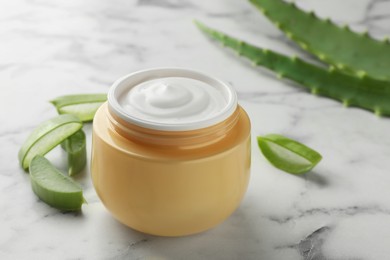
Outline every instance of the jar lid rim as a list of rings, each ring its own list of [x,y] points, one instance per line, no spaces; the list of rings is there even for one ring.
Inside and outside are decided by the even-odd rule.
[[[108,104],[110,110],[122,119],[129,123],[137,125],[146,128],[165,131],[182,131],[202,129],[216,124],[225,120],[233,114],[237,107],[237,95],[234,89],[228,84],[204,73],[189,69],[170,67],[162,67],[138,71],[127,75],[115,81],[108,92]],[[226,104],[218,113],[212,117],[193,122],[174,123],[156,122],[137,117],[127,113],[120,103],[119,98],[123,93],[125,91],[143,82],[164,77],[181,77],[195,79],[217,87],[225,92],[227,100],[226,99]]]

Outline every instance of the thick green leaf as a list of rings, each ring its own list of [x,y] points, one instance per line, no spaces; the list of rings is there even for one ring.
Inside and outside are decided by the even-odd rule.
[[[319,153],[303,144],[293,140],[285,137],[281,135],[274,134],[270,134],[265,136],[260,136],[257,138],[259,146],[263,154],[268,160],[272,164],[277,168],[290,173],[296,174],[300,174],[305,173],[309,171],[321,161],[322,157]]]
[[[50,102],[56,107],[59,114],[72,114],[78,116],[81,120],[85,122],[93,120],[93,118],[97,110],[107,99],[107,94],[79,94],[77,95],[67,95],[58,97]]]
[[[83,130],[80,130],[65,140],[61,145],[63,149],[67,152],[68,156],[68,172],[70,176],[76,175],[80,172],[85,168],[87,159],[86,156],[86,139],[85,134]]]
[[[61,115],[57,117],[44,122],[37,127],[30,135],[23,144],[18,154],[19,162],[23,169],[27,170],[32,159],[34,157],[37,155],[43,155],[50,151],[56,146],[75,133],[82,128],[82,123],[79,118],[73,115]]]
[[[303,49],[315,55],[321,60],[331,64],[339,69],[347,71],[356,75],[367,74],[374,78],[389,80],[390,74],[389,70],[390,64],[390,45],[388,39],[383,41],[379,41],[372,38],[366,33],[359,34],[354,32],[347,26],[337,26],[328,19],[323,20],[319,18],[312,12],[307,13],[297,8],[294,2],[288,2],[281,0],[249,0],[258,8],[281,30],[291,39],[298,43]]]
[[[267,49],[263,49],[242,41],[206,26],[200,22],[196,22],[196,25],[209,36],[221,43],[225,46],[237,52],[241,56],[243,56],[251,60],[255,66],[263,66],[277,73],[279,78],[287,78],[298,83],[301,86],[308,89],[314,94],[330,97],[343,102],[344,106],[354,106],[370,110],[374,112],[378,115],[385,115],[390,116],[390,82],[375,79],[367,75],[355,76],[331,67],[328,69],[312,64],[294,56],[290,57],[277,53]]]
[[[32,159],[30,167],[30,172],[32,188],[35,194],[44,202],[53,207],[66,211],[75,211],[80,210],[82,205],[85,201],[83,197],[83,193],[81,187],[69,177],[64,175],[58,170],[45,158],[43,156],[37,155]]]

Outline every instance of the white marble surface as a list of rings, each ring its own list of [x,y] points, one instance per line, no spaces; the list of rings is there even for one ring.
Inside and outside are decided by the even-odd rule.
[[[303,54],[246,1],[226,0],[203,1],[187,0],[141,0],[137,1],[71,0],[0,0],[0,85],[1,91],[0,116],[0,259],[313,259],[390,259],[390,120],[359,109],[346,109],[335,101],[311,95],[290,83],[277,80],[272,73],[256,68],[210,41],[196,29],[191,20],[196,18],[222,30],[256,44],[282,52]],[[269,133],[284,134],[312,146],[322,153],[324,159],[313,172],[299,177],[284,173],[270,166],[253,142],[253,159],[251,180],[246,196],[238,210],[222,224],[211,230],[197,235],[179,238],[166,238],[150,236],[133,231],[114,220],[101,204],[92,186],[88,170],[76,179],[82,184],[89,204],[84,206],[81,214],[63,214],[39,201],[30,188],[29,176],[18,167],[17,151],[28,134],[37,124],[56,115],[55,110],[47,101],[59,95],[77,93],[106,92],[111,83],[120,76],[136,70],[158,66],[179,66],[201,70],[231,83],[238,90],[241,105],[248,111],[253,124],[253,136]],[[390,33],[390,1],[380,0],[307,0],[298,2],[303,9],[313,9],[323,17],[328,16],[340,23],[351,23],[356,30],[369,29],[370,33],[379,38]],[[57,148],[47,156],[61,169],[65,169],[65,155]],[[90,126],[85,126],[89,143],[90,147]]]

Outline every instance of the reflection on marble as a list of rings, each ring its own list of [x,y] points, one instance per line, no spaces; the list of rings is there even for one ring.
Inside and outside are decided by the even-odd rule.
[[[0,85],[1,91],[0,124],[0,259],[313,259],[389,259],[390,253],[390,121],[359,109],[345,108],[335,101],[311,95],[291,83],[277,80],[272,73],[257,68],[211,42],[194,27],[192,20],[196,18],[231,34],[261,46],[288,54],[297,53],[307,59],[311,59],[288,40],[246,1],[225,0],[205,1],[183,0],[163,0],[115,1],[2,0],[0,11]],[[302,176],[293,176],[279,171],[268,164],[253,141],[253,164],[251,182],[246,196],[238,210],[226,222],[211,230],[197,235],[180,238],[162,238],[139,233],[125,227],[113,219],[103,207],[91,185],[88,169],[77,178],[83,187],[89,204],[84,206],[82,213],[63,214],[39,201],[30,189],[29,176],[19,168],[16,157],[18,149],[26,136],[39,122],[54,116],[56,112],[47,101],[61,94],[106,92],[111,83],[120,76],[136,70],[159,66],[178,66],[201,70],[220,78],[232,84],[238,92],[241,104],[248,112],[252,121],[253,136],[269,133],[281,133],[308,144],[322,153],[324,159],[313,172]],[[390,1],[382,0],[310,0],[302,0],[297,3],[305,10],[313,9],[322,17],[329,17],[337,23],[350,23],[356,31],[368,30],[373,37],[382,38],[390,33]],[[48,156],[61,170],[66,168],[63,151],[55,149]],[[89,147],[91,126],[86,125]]]

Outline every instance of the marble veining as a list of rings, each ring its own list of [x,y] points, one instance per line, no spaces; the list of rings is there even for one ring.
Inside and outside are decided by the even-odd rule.
[[[287,54],[296,54],[315,63],[314,58],[303,52],[246,1],[225,0],[205,1],[183,0],[116,0],[112,1],[2,0],[0,6],[0,86],[1,90],[0,115],[0,259],[251,259],[358,260],[390,259],[390,157],[389,118],[376,118],[372,113],[356,108],[343,108],[341,104],[326,98],[311,95],[291,82],[278,80],[273,73],[255,66],[213,43],[197,30],[192,21],[196,18],[212,26],[257,45]],[[248,113],[252,121],[253,141],[252,175],[248,191],[240,206],[232,216],[216,228],[197,235],[178,238],[154,237],[134,231],[117,222],[104,208],[92,186],[88,168],[75,179],[82,185],[88,203],[80,213],[62,213],[39,201],[31,189],[28,175],[18,166],[17,153],[23,141],[37,124],[56,115],[55,110],[47,101],[62,94],[106,92],[114,80],[130,72],[160,66],[177,66],[200,70],[229,82],[238,92],[239,102]],[[300,0],[296,3],[305,10],[313,10],[321,17],[329,17],[338,24],[350,23],[354,31],[368,31],[372,37],[382,39],[390,34],[390,0]],[[284,173],[271,166],[258,150],[255,136],[268,133],[280,133],[301,141],[320,151],[324,159],[312,172],[302,176],[296,176]],[[55,149],[46,156],[61,170],[66,170],[65,153],[59,149]],[[84,127],[87,134],[87,146],[91,146],[91,124]]]

